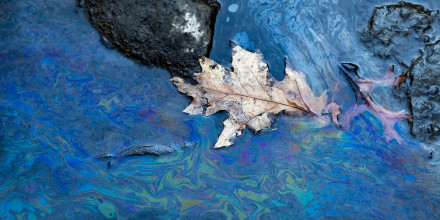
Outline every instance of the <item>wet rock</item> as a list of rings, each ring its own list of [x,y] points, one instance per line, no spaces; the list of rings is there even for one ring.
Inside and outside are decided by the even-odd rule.
[[[396,58],[399,63],[406,68],[405,73],[408,77],[407,82],[400,86],[393,89],[394,95],[400,98],[408,100],[410,111],[413,116],[409,121],[411,125],[411,133],[416,136],[426,139],[430,139],[440,135],[440,50],[439,41],[435,35],[439,17],[439,11],[427,9],[420,5],[404,2],[398,4],[388,5],[377,7],[373,12],[368,25],[363,31],[361,41],[371,50],[377,55],[385,59],[392,58]]]
[[[428,32],[432,30],[432,25],[438,17],[439,12],[429,10],[420,5],[404,2],[396,4],[381,6],[375,8],[370,19],[367,27],[363,31],[361,41],[371,50],[377,55],[383,58],[396,58],[401,65],[408,67],[413,59],[413,54],[417,54],[419,49],[432,40]]]
[[[431,138],[436,136],[440,136],[440,41],[434,42],[436,43],[426,45],[421,56],[415,60],[405,73],[408,74],[408,80],[406,88],[406,93],[409,100],[410,107],[413,117],[410,121],[412,125],[412,132],[415,136],[427,138]]]
[[[220,6],[216,0],[126,0],[122,1],[116,0],[78,0],[78,6],[84,8],[90,21],[100,34],[102,43],[108,47],[114,47],[123,54],[145,64],[151,64],[164,67],[174,74],[185,76],[190,76],[195,72],[200,72],[199,57],[208,56],[211,48],[216,15]]]

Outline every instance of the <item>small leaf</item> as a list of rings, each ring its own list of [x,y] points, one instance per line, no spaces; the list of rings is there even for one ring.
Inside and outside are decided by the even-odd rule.
[[[328,104],[326,108],[326,113],[327,113],[331,114],[331,118],[334,124],[336,124],[339,128],[340,124],[338,120],[338,114],[339,116],[342,112],[339,105],[333,102],[332,102]]]
[[[391,86],[396,85],[396,78],[393,72],[394,68],[393,64],[389,66],[383,78],[381,80],[361,79],[357,73],[357,66],[353,64],[348,63],[344,63],[340,66],[343,71],[347,77],[354,85],[357,91],[365,100],[368,104],[369,108],[374,115],[380,120],[382,125],[384,129],[384,135],[387,142],[394,139],[401,145],[402,139],[393,128],[398,121],[407,119],[411,117],[411,115],[406,114],[404,110],[396,112],[390,111],[378,104],[374,101],[370,94],[375,88],[383,86]],[[348,119],[360,114],[367,109],[362,106],[355,111],[356,108],[353,108],[351,112],[348,113],[349,117],[343,117],[346,124]]]
[[[395,80],[393,85],[395,86],[399,86],[403,85],[403,83],[407,80],[408,76],[407,74],[403,74],[403,75],[398,76]]]

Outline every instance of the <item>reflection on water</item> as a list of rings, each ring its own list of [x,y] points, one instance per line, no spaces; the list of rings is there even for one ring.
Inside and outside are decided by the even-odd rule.
[[[275,130],[254,135],[247,131],[233,147],[217,150],[211,149],[222,129],[222,113],[213,117],[191,116],[181,112],[190,101],[175,89],[164,70],[139,65],[102,46],[97,35],[80,11],[75,10],[74,1],[36,1],[25,0],[18,2],[1,2],[1,96],[0,204],[2,217],[36,219],[44,217],[55,218],[150,218],[196,216],[219,218],[280,218],[332,216],[342,218],[435,218],[440,216],[437,159],[428,160],[429,150],[408,136],[408,127],[404,121],[396,128],[406,141],[401,147],[394,141],[387,144],[383,137],[380,121],[368,112],[356,117],[351,132],[343,132],[331,125],[323,126],[314,120],[278,117]],[[339,82],[340,94],[334,95],[344,110],[355,102],[356,98],[337,67],[338,61],[349,61],[359,65],[364,76],[380,76],[392,60],[384,61],[375,57],[359,43],[359,31],[364,27],[373,8],[383,2],[335,1],[290,1],[251,0],[235,2],[224,1],[216,26],[215,41],[211,57],[226,66],[230,66],[229,40],[233,40],[250,49],[261,50],[269,64],[272,72],[279,80],[283,77],[284,60],[306,74],[317,94]],[[129,147],[143,145],[148,143],[165,144],[176,148],[176,152],[159,158],[152,156],[125,158],[109,169],[106,162],[95,159],[96,154],[120,152]],[[395,110],[405,108],[383,90],[376,94],[381,105]],[[440,8],[439,2],[433,0],[423,3],[430,8]],[[184,149],[180,149],[183,143],[197,143]]]

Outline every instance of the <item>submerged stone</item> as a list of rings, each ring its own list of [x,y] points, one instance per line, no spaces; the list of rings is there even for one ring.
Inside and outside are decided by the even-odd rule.
[[[407,99],[409,107],[412,117],[409,121],[411,125],[411,133],[416,136],[427,139],[440,136],[440,50],[439,41],[434,34],[438,27],[439,11],[427,9],[421,5],[404,2],[396,4],[382,6],[375,8],[369,21],[368,27],[363,30],[361,40],[369,49],[382,58],[396,58],[401,65],[407,68],[404,73],[408,76],[407,82],[400,87],[394,87],[394,94],[400,98]]]
[[[113,47],[126,56],[145,64],[151,64],[163,67],[172,73],[184,76],[190,76],[195,72],[201,71],[198,59],[203,56],[208,56],[211,49],[215,19],[220,6],[218,2],[214,0],[128,0],[121,1],[113,0],[79,0],[78,5],[84,7],[90,21],[100,35],[102,43],[108,47]]]
[[[410,121],[412,125],[412,133],[416,136],[427,138],[430,138],[436,136],[440,136],[440,40],[432,44],[428,44],[423,50],[423,54],[412,63],[411,67],[407,69],[406,74],[408,74],[409,81],[406,88],[406,93],[409,101],[412,117]]]
[[[396,58],[401,65],[408,67],[414,57],[411,55],[417,54],[419,49],[423,47],[425,44],[430,42],[431,38],[428,33],[432,29],[432,25],[438,17],[439,12],[430,10],[425,8],[421,5],[414,4],[406,2],[401,2],[397,4],[386,5],[375,8],[370,19],[367,27],[363,31],[361,41],[371,50],[377,55],[383,58],[388,58],[392,57]]]

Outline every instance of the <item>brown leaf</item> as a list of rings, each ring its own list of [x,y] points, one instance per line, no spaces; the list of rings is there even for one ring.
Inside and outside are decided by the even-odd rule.
[[[331,114],[331,118],[334,124],[336,124],[339,128],[340,124],[338,120],[338,114],[339,116],[342,112],[339,105],[334,102],[332,102],[328,104],[326,108],[326,113],[327,113]]]
[[[271,115],[275,115],[282,111],[289,113],[303,112],[314,115],[320,115],[324,107],[327,100],[327,95],[325,91],[320,97],[315,97],[307,83],[304,75],[291,69],[286,66],[286,77],[282,82],[272,81],[267,78],[270,76],[267,64],[263,61],[263,57],[259,52],[253,53],[245,50],[236,44],[233,48],[233,55],[232,66],[234,71],[227,70],[209,58],[203,58],[199,60],[202,68],[202,73],[194,73],[194,78],[199,84],[193,85],[184,82],[183,78],[175,77],[171,79],[178,88],[179,91],[189,96],[193,97],[193,102],[183,111],[190,114],[203,114],[207,116],[211,115],[223,110],[229,112],[229,116],[223,123],[225,128],[220,135],[218,140],[214,147],[216,148],[233,145],[232,141],[234,137],[241,135],[241,130],[248,127],[255,133],[272,125]]]
[[[338,89],[338,87],[339,83],[336,83],[332,92],[332,99],[330,103],[326,106],[325,111],[326,114],[330,114],[332,122],[338,127],[339,127],[340,129],[341,125],[339,122],[338,117],[342,112],[339,105],[338,104],[334,102],[335,94]]]
[[[393,128],[398,121],[407,119],[411,117],[411,115],[405,113],[405,111],[403,110],[396,112],[391,111],[386,109],[374,101],[370,94],[375,88],[382,86],[390,86],[395,85],[396,80],[393,71],[395,66],[391,65],[389,66],[383,78],[380,80],[363,79],[359,77],[356,71],[357,67],[353,69],[354,64],[342,64],[341,68],[347,77],[354,84],[357,91],[365,100],[372,111],[381,122],[384,129],[384,135],[387,142],[394,139],[401,145],[402,139]],[[367,109],[365,108],[358,108],[358,112],[354,112],[348,113],[351,115],[358,115]],[[347,117],[343,120],[346,121]],[[349,73],[351,69],[352,73]]]
[[[408,76],[407,74],[403,74],[403,75],[398,76],[395,80],[393,85],[396,86],[400,86],[407,80]]]

